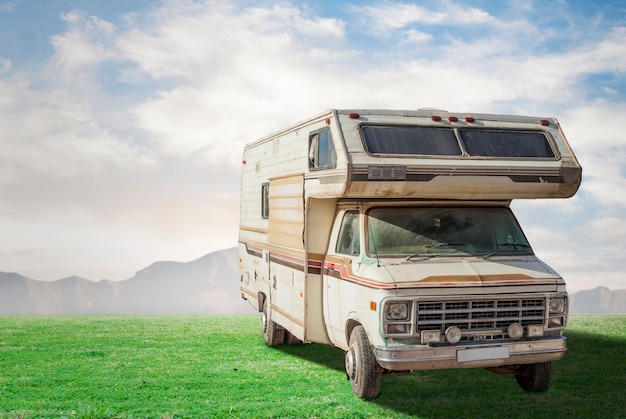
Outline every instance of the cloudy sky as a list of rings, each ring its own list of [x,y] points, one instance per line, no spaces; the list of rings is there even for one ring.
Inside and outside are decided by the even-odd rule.
[[[462,112],[487,112],[557,117],[583,166],[583,183],[576,197],[567,200],[517,201],[512,205],[537,254],[566,277],[572,291],[598,286],[626,289],[626,141],[622,132],[626,118],[626,5],[621,1],[475,1],[455,0],[403,2],[389,1],[184,1],[13,0],[0,2],[0,271],[17,272],[36,279],[53,280],[76,274],[91,279],[124,280],[156,260],[189,261],[216,250],[237,246],[239,173],[243,144],[329,108],[377,108],[410,109],[433,107]]]

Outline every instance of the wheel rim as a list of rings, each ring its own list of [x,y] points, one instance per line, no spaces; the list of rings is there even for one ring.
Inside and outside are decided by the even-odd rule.
[[[261,323],[262,329],[264,333],[267,333],[267,326],[268,328],[267,314],[265,308],[264,311],[262,313],[261,319]]]
[[[346,354],[345,360],[345,364],[346,372],[348,376],[351,381],[356,381],[357,375],[357,362],[358,362],[356,353],[353,347],[350,347]]]

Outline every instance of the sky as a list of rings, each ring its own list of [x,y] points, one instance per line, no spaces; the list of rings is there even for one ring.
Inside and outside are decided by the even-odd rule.
[[[190,1],[0,0],[0,271],[15,272],[38,280],[55,280],[74,275],[94,280],[124,280],[157,260],[189,261],[237,245],[241,156],[244,144],[331,108],[415,109],[429,106],[457,112],[479,112],[557,117],[583,168],[583,182],[576,196],[570,199],[513,201],[512,207],[538,256],[563,275],[572,291],[602,287],[626,289],[626,141],[622,132],[626,118],[626,4],[622,1],[392,1]]]

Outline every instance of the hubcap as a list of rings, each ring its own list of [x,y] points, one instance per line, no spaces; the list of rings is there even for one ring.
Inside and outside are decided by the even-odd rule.
[[[356,355],[354,350],[351,346],[346,354],[345,361],[345,368],[349,379],[353,381],[356,379]]]
[[[261,323],[262,329],[264,333],[267,332],[267,315],[265,309],[262,313],[261,319]]]

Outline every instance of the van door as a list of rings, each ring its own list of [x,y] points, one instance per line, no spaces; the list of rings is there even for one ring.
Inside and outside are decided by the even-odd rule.
[[[340,345],[345,343],[345,328],[347,312],[347,307],[351,306],[348,301],[351,297],[347,291],[345,279],[351,271],[352,259],[360,256],[360,216],[358,210],[351,210],[343,213],[335,243],[330,243],[327,258],[326,268],[324,272],[325,308],[325,314],[326,324],[334,342]]]
[[[279,324],[296,336],[303,337],[304,331],[304,300],[303,296],[305,272],[304,262],[305,258],[304,245],[304,175],[300,174],[271,178],[269,184],[268,204],[269,208],[268,221],[268,243],[275,246],[269,257],[269,274],[271,301],[274,318]]]

